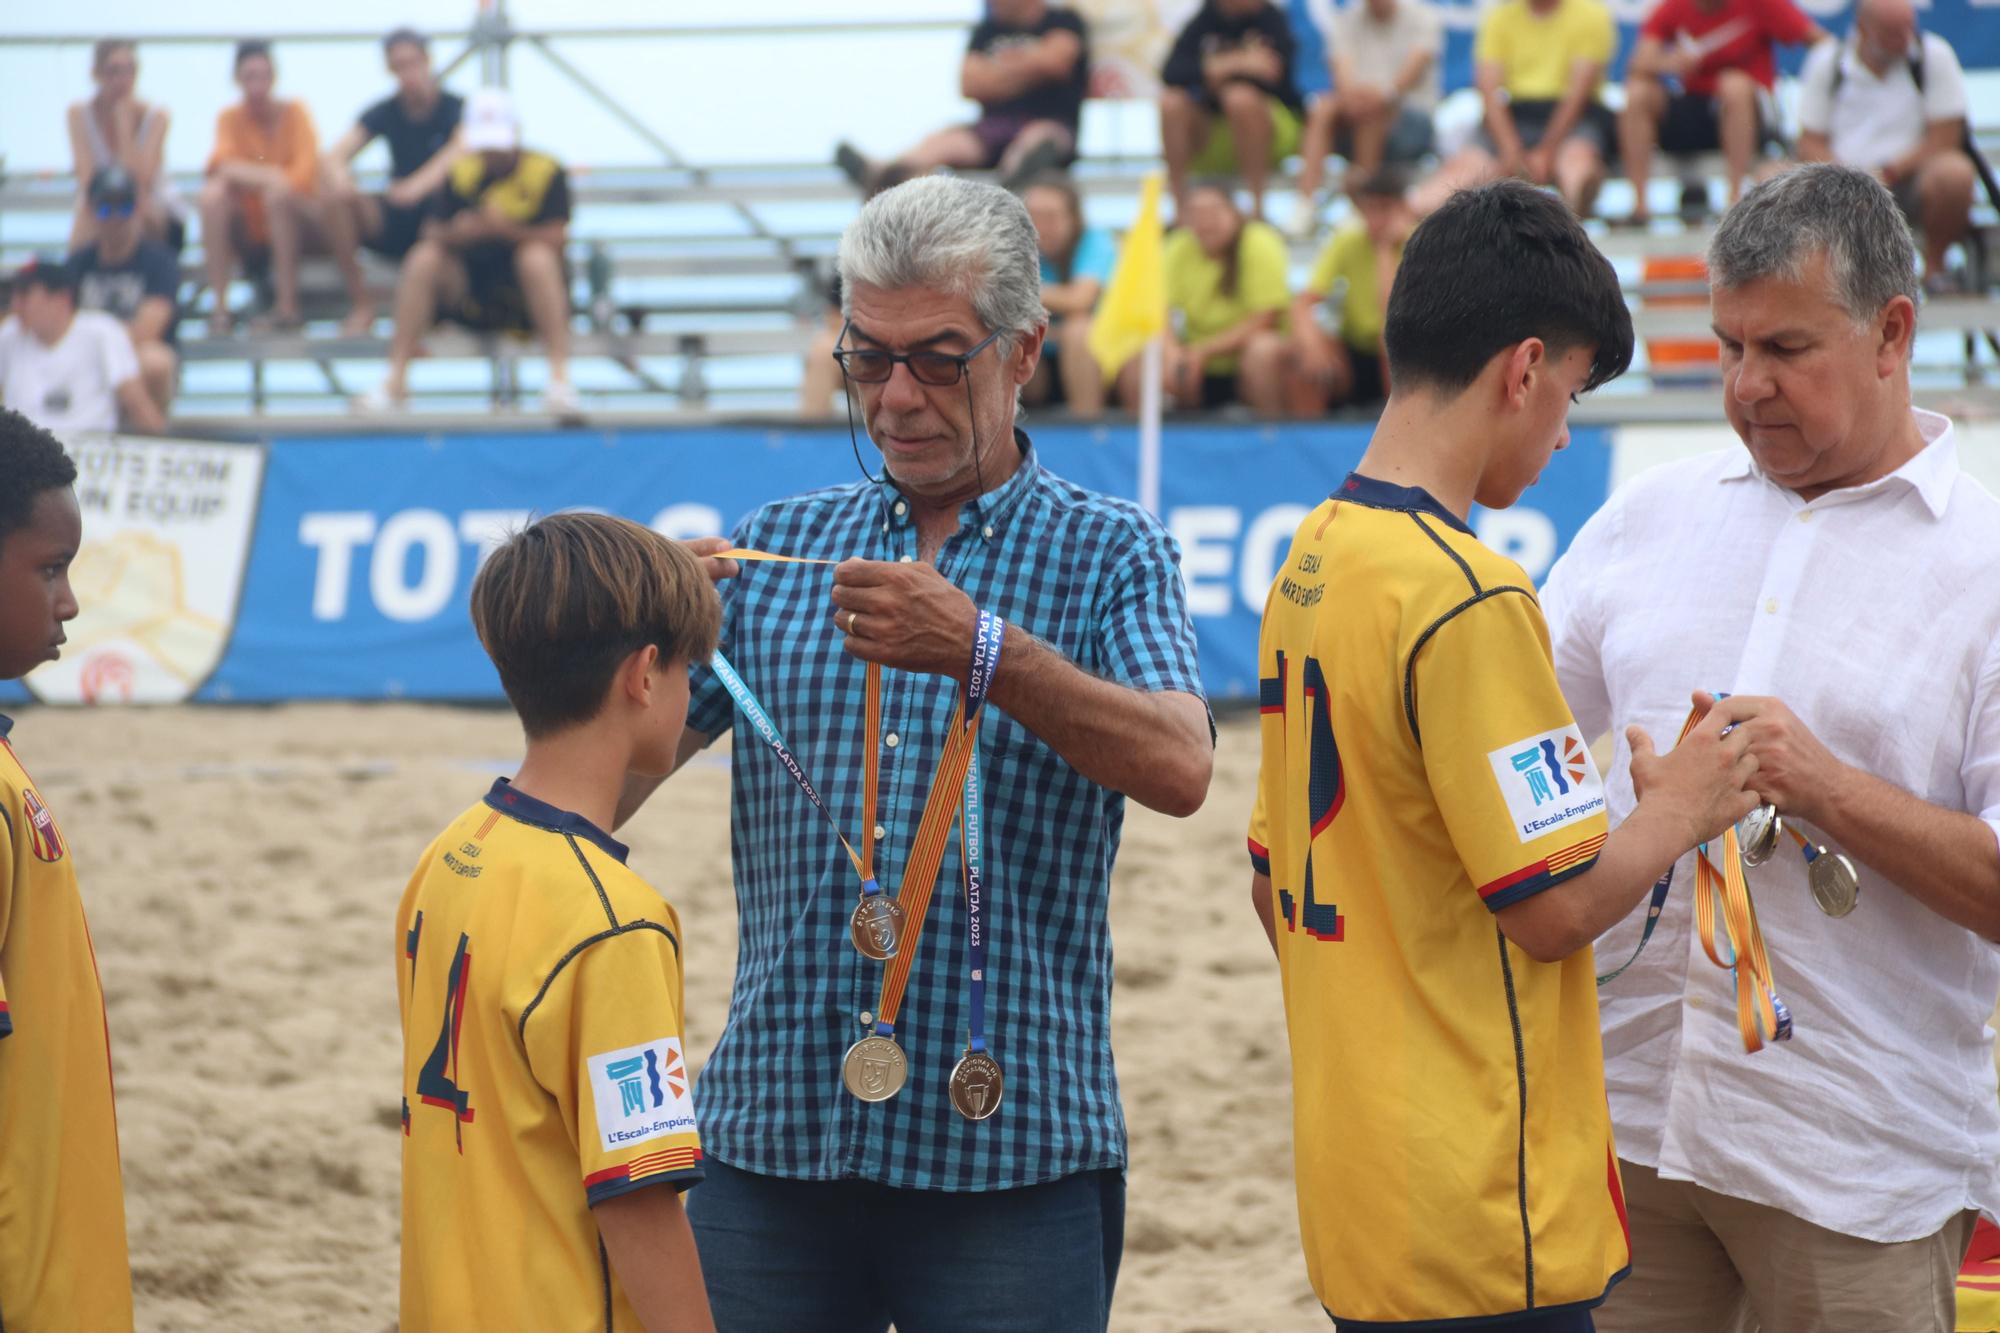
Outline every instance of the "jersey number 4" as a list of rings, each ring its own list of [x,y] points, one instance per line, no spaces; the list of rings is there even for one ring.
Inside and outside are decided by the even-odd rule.
[[[1302,686],[1308,736],[1308,823],[1302,904],[1285,885],[1277,888],[1278,906],[1288,930],[1296,931],[1302,924],[1310,938],[1331,942],[1344,941],[1345,921],[1336,904],[1319,900],[1315,877],[1313,840],[1330,826],[1343,807],[1347,794],[1339,751],[1332,726],[1330,702],[1323,670],[1316,658],[1304,658]],[[1261,712],[1282,714],[1287,710],[1288,662],[1282,651],[1276,655],[1277,676],[1260,680]]]
[[[462,1125],[475,1119],[468,1093],[455,1081],[459,1075],[458,1056],[471,958],[469,937],[462,932],[449,970],[441,1028],[435,1046],[418,1073],[416,1091],[419,1103],[453,1111],[459,1151],[463,1150]]]

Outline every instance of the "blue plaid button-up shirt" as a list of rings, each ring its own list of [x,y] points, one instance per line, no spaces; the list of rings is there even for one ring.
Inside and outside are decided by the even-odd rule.
[[[1110,1044],[1111,953],[1107,904],[1125,797],[1090,782],[1012,717],[988,707],[979,726],[985,833],[986,1022],[990,1049],[1006,1072],[1004,1102],[989,1120],[971,1123],[950,1107],[946,1083],[968,1039],[965,916],[958,837],[951,838],[896,1027],[912,1068],[906,1087],[887,1103],[865,1104],[843,1090],[841,1057],[874,1018],[884,966],[861,957],[848,938],[858,882],[831,831],[767,749],[746,732],[732,761],[732,849],[741,945],[728,1024],[696,1087],[705,1147],[721,1160],[754,1172],[795,1179],[868,1179],[897,1187],[967,1191],[1014,1188],[1126,1163],[1126,1139]],[[1101,678],[1144,691],[1202,692],[1175,542],[1137,505],[1084,490],[1046,473],[1022,434],[1023,463],[1006,482],[961,510],[960,526],[936,555],[938,570],[975,600]],[[830,568],[749,564],[725,587],[724,650],[789,742],[851,839],[860,831],[864,664],[846,652],[832,621]],[[896,893],[956,701],[955,680],[884,671],[877,846],[877,875]],[[739,545],[800,557],[916,560],[919,533],[895,488],[861,481],[770,504],[751,515],[735,535]],[[733,724],[734,704],[712,672],[696,672],[688,725],[714,735]]]

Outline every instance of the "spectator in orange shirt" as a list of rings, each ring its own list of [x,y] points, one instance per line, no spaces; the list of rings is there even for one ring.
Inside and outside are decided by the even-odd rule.
[[[235,79],[243,93],[242,101],[218,115],[215,143],[199,203],[209,282],[216,303],[208,322],[211,335],[227,334],[231,326],[225,296],[239,254],[253,263],[268,260],[273,272],[272,326],[286,330],[302,324],[298,295],[299,261],[304,247],[326,248],[315,186],[318,173],[318,144],[310,115],[302,103],[274,98],[275,69],[268,41],[240,41],[235,52]]]

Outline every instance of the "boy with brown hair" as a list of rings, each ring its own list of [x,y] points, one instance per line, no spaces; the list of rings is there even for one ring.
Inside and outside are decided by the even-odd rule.
[[[497,1327],[712,1331],[697,1253],[678,1195],[702,1178],[702,1157],[683,1046],[680,928],[675,910],[625,864],[628,850],[608,833],[628,773],[665,775],[673,767],[685,723],[689,663],[705,661],[717,645],[721,605],[699,558],[687,548],[625,519],[576,512],[541,519],[494,552],[472,585],[472,620],[526,731],[527,753],[514,779],[502,779],[428,847],[400,904],[397,937],[399,996],[404,1028],[402,1326],[409,1330]]]

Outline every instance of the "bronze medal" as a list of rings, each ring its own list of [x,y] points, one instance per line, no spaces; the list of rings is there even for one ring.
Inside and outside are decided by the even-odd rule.
[[[955,1066],[949,1079],[949,1095],[954,1108],[968,1120],[979,1121],[988,1118],[997,1110],[1003,1095],[1004,1080],[1000,1066],[991,1055],[983,1051],[968,1051]]]
[[[892,1037],[871,1034],[853,1044],[844,1057],[842,1071],[843,1082],[848,1091],[862,1101],[872,1103],[885,1101],[897,1094],[907,1081],[909,1069],[906,1055]]]
[[[1757,867],[1768,861],[1775,852],[1783,835],[1783,821],[1774,805],[1764,804],[1755,809],[1740,822],[1737,827],[1741,857],[1745,867]]]
[[[1857,869],[1844,854],[1830,852],[1822,846],[1808,867],[1809,884],[1816,903],[1823,913],[1834,918],[1843,917],[1853,911],[1858,901],[1859,885]]]
[[[876,961],[885,961],[895,956],[898,947],[905,914],[903,908],[893,899],[882,893],[865,894],[855,906],[850,921],[850,936],[857,950],[864,956]]]

